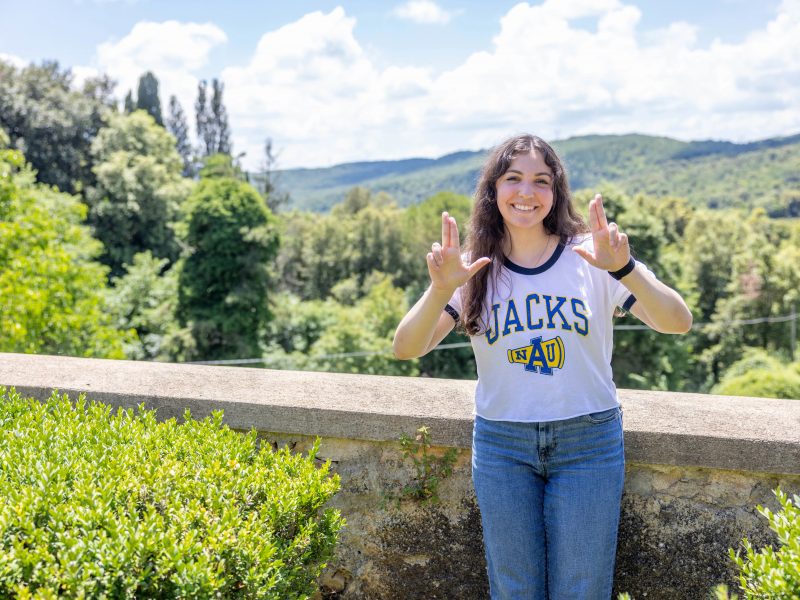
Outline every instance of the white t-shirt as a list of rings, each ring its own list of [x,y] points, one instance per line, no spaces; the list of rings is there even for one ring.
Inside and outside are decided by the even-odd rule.
[[[613,332],[612,316],[617,307],[629,308],[636,300],[626,287],[603,271],[591,266],[568,246],[560,244],[547,262],[536,268],[527,269],[506,261],[495,278],[490,274],[483,322],[489,325],[485,332],[471,337],[478,373],[475,413],[485,419],[524,422],[539,422],[559,420],[609,409],[619,405],[611,367]],[[448,302],[447,312],[456,318],[462,311],[461,287]],[[576,242],[591,251],[592,240],[590,235]]]

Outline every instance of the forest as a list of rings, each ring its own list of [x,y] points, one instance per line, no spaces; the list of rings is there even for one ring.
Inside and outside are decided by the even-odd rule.
[[[419,360],[397,361],[390,351],[395,325],[428,284],[424,255],[440,232],[440,213],[447,209],[465,229],[472,202],[462,183],[477,159],[465,152],[437,165],[449,172],[435,188],[405,193],[431,164],[405,164],[417,179],[395,177],[395,189],[353,184],[369,165],[352,165],[332,206],[305,206],[293,200],[292,171],[278,172],[271,140],[265,136],[263,166],[258,172],[244,172],[233,149],[221,81],[200,82],[193,117],[199,145],[192,145],[187,114],[172,96],[163,115],[156,77],[147,72],[119,104],[109,78],[88,79],[78,90],[69,71],[52,62],[20,68],[0,62],[0,351],[157,361],[200,362],[286,369],[474,379],[475,367],[466,336],[454,331],[439,348]],[[589,135],[564,142],[578,206],[583,211],[596,190],[603,193],[608,214],[629,234],[635,256],[687,299],[695,319],[691,332],[680,337],[655,334],[630,315],[616,319],[614,366],[617,387],[792,398],[800,398],[800,365],[796,351],[800,280],[800,181],[796,178],[800,144],[794,137],[744,147],[704,143],[672,145],[659,138],[626,135],[612,141]],[[656,147],[669,154],[668,160],[653,158]]]

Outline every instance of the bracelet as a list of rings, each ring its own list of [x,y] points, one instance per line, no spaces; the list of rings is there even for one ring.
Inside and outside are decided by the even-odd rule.
[[[632,256],[630,258],[626,265],[620,269],[615,271],[608,271],[609,275],[615,279],[620,280],[634,270],[636,263]]]

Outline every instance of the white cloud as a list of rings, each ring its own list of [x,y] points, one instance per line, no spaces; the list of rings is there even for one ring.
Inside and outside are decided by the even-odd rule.
[[[19,69],[26,67],[30,62],[30,61],[18,56],[5,53],[0,53],[0,61],[6,62]]]
[[[423,24],[447,24],[455,14],[446,11],[433,1],[429,0],[410,0],[404,4],[395,7],[392,13],[395,17]]]
[[[516,132],[529,131],[550,139],[580,134],[640,132],[689,139],[714,138],[749,140],[799,132],[800,124],[800,0],[785,0],[770,23],[736,43],[698,44],[696,25],[675,21],[659,31],[641,29],[641,10],[620,0],[546,0],[539,5],[517,4],[503,16],[489,48],[467,56],[458,67],[438,74],[425,66],[380,66],[356,38],[356,20],[339,7],[327,13],[316,11],[262,36],[248,62],[221,71],[235,152],[246,151],[245,165],[253,170],[261,162],[264,138],[271,137],[280,155],[280,167],[327,165],[344,162],[439,155],[461,149],[487,147]],[[207,62],[210,51],[227,40],[218,26],[175,22],[138,24],[124,39],[99,46],[95,67],[119,80],[118,95],[136,86],[139,76],[149,68],[160,79],[164,104],[174,92],[190,117],[196,93],[197,74]]]
[[[95,65],[98,70],[107,74],[117,81],[116,95],[121,98],[131,89],[135,97],[139,79],[146,71],[152,71],[160,83],[159,93],[165,115],[170,95],[176,95],[186,114],[190,118],[197,91],[198,77],[196,73],[206,65],[212,50],[227,41],[227,36],[220,28],[211,23],[202,24],[167,21],[161,23],[149,22],[138,22],[127,36],[117,41],[110,41],[99,45],[96,52]]]

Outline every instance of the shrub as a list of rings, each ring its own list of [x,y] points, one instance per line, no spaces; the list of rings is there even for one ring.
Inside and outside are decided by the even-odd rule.
[[[55,394],[42,404],[0,387],[0,598],[260,598],[282,600],[308,597],[315,589],[315,580],[331,553],[343,521],[336,510],[322,508],[339,487],[338,477],[329,475],[329,464],[316,469],[314,459],[318,444],[305,457],[260,444],[254,431],[243,435],[223,425],[221,412],[198,422],[187,411],[183,425],[172,419],[158,424],[154,411],[112,410],[107,405]]]
[[[729,553],[739,569],[740,586],[745,599],[797,600],[800,596],[800,496],[793,495],[794,503],[779,488],[775,492],[782,509],[775,514],[767,508],[759,506],[758,510],[769,522],[770,527],[778,536],[779,548],[766,547],[757,552],[746,538],[742,542],[745,552],[743,556],[731,549]],[[717,595],[723,599],[728,596]]]

